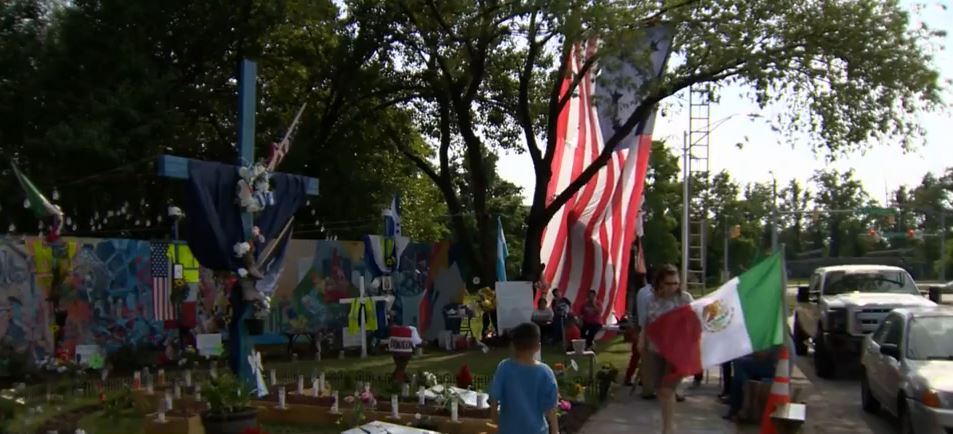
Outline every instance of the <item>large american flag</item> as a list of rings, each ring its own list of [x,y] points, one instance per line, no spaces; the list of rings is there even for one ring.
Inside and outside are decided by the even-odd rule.
[[[152,298],[155,320],[160,321],[171,321],[176,319],[174,304],[171,303],[170,296],[172,284],[172,261],[168,254],[169,247],[169,243],[165,242],[151,242],[151,249]]]
[[[641,122],[614,150],[610,161],[553,216],[544,233],[540,258],[546,265],[544,277],[551,287],[561,289],[577,309],[584,303],[589,290],[597,290],[597,298],[603,309],[603,319],[621,318],[625,311],[629,264],[651,146],[654,112],[645,122]],[[669,26],[659,26],[648,31],[642,47],[651,50],[651,70],[617,58],[613,64],[602,58],[606,65],[598,81],[593,67],[589,69],[558,116],[555,154],[551,164],[552,176],[548,186],[547,197],[551,201],[569,185],[599,154],[618,126],[625,122],[642,100],[647,82],[661,75],[670,52],[673,32]],[[577,45],[569,59],[561,93],[565,94],[587,58],[595,54],[596,41],[587,46]]]

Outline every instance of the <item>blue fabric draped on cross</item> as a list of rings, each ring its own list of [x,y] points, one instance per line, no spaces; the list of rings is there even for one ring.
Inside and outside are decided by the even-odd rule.
[[[244,232],[241,219],[241,209],[236,203],[236,188],[239,178],[236,166],[213,162],[190,161],[189,176],[185,207],[186,217],[185,221],[186,239],[193,254],[203,266],[216,270],[236,270],[244,266],[243,260],[234,256],[233,245],[244,240]],[[278,235],[285,224],[295,213],[306,198],[306,177],[277,173],[271,176],[271,191],[274,196],[274,204],[268,206],[257,215],[255,223],[267,241]],[[272,263],[271,268],[280,267],[280,257]],[[256,245],[256,254],[261,251],[262,245]],[[285,246],[278,246],[280,252]]]

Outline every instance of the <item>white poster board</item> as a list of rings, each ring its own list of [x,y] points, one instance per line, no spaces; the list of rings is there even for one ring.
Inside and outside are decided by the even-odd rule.
[[[533,310],[534,312],[533,299],[533,283],[525,281],[496,282],[496,294],[497,318],[499,329],[505,331],[511,329],[522,323],[531,321]]]
[[[350,333],[348,327],[343,327],[342,332],[342,348],[352,348],[361,346],[361,338],[360,333]]]
[[[200,356],[209,357],[221,355],[219,353],[222,347],[222,335],[218,332],[213,334],[196,334],[196,348]]]

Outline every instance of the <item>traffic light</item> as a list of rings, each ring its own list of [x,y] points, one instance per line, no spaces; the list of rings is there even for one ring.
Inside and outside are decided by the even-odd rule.
[[[916,232],[915,230],[911,228],[912,229],[908,229],[906,234],[908,239],[912,239],[916,238]]]

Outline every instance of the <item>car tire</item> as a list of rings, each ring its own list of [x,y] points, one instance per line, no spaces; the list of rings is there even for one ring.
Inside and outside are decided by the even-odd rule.
[[[913,424],[909,409],[905,402],[905,400],[901,398],[901,402],[898,403],[898,408],[899,432],[902,434],[917,434]]]
[[[816,375],[821,378],[829,379],[834,377],[836,372],[833,358],[823,338],[815,337],[814,340],[814,358],[813,358]],[[819,335],[823,332],[819,331]]]
[[[863,370],[861,378],[861,401],[863,410],[869,413],[877,413],[880,409],[881,405],[872,394],[870,390],[867,372]]]
[[[794,325],[793,330],[793,337],[795,349],[795,354],[799,356],[807,355],[808,351],[808,338],[801,324],[797,315],[795,315]]]

